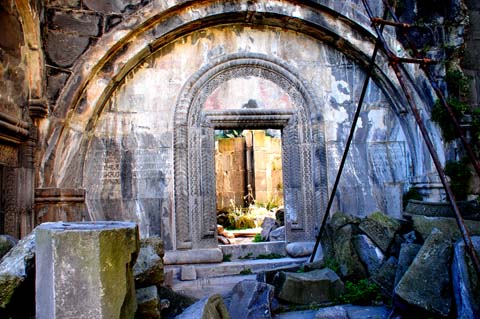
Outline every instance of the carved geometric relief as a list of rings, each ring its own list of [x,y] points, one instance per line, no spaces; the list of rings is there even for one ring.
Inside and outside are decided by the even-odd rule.
[[[258,54],[245,53],[226,56],[200,70],[184,87],[176,105],[174,143],[176,243],[176,249],[215,247],[217,243],[215,230],[216,226],[216,206],[214,156],[214,129],[227,127],[248,128],[257,127],[282,129],[282,149],[283,173],[287,231],[286,241],[314,240],[326,198],[327,183],[326,176],[326,155],[317,153],[325,152],[323,125],[323,118],[317,114],[311,119],[312,110],[319,108],[311,94],[296,72],[283,62]],[[208,98],[217,87],[233,78],[259,77],[272,82],[286,92],[294,106],[292,110],[278,109],[259,110],[251,111],[247,110],[215,109],[215,111],[205,111],[204,106]],[[312,127],[316,127],[316,132],[312,133]]]

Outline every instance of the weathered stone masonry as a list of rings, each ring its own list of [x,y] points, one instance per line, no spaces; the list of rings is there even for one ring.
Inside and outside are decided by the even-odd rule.
[[[139,223],[142,236],[161,234],[168,249],[210,248],[216,245],[214,206],[213,129],[224,127],[276,127],[282,129],[285,197],[288,223],[287,241],[313,240],[335,174],[363,82],[365,68],[374,45],[370,24],[360,4],[354,1],[307,1],[300,3],[288,1],[124,1],[54,0],[43,3],[17,1],[2,5],[1,21],[12,28],[11,42],[1,42],[2,75],[6,78],[0,120],[16,128],[2,144],[2,211],[7,211],[7,230],[17,236],[31,228],[35,222],[53,219],[133,220]],[[378,60],[334,209],[363,217],[378,209],[394,216],[401,211],[401,194],[412,185],[436,186],[436,175],[412,119],[405,111],[403,98],[384,57]],[[426,118],[434,96],[415,65],[407,69],[416,83],[415,96]],[[429,122],[429,130],[442,157],[444,148],[437,127]],[[403,51],[391,29],[386,29],[389,44],[398,51]],[[252,98],[260,108],[249,112],[240,108]],[[378,14],[382,12],[380,1],[372,1]],[[27,191],[7,186],[13,185],[26,185]],[[34,217],[34,187],[36,213]]]

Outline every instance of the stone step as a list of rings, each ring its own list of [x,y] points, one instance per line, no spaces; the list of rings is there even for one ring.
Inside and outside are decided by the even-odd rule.
[[[283,241],[277,241],[275,242],[269,242],[249,243],[234,245],[219,245],[224,257],[228,256],[232,261],[245,259],[246,257],[252,259],[260,255],[269,255],[274,254],[282,256],[287,256],[286,247],[286,243]]]
[[[164,271],[165,271],[167,281],[171,281],[173,285],[177,281],[181,281],[182,276],[186,282],[186,279],[193,280],[199,279],[239,275],[242,273],[246,274],[250,272],[254,274],[262,271],[271,270],[288,267],[300,266],[308,260],[309,257],[297,258],[283,257],[285,258],[271,259],[256,259],[217,263],[201,264],[177,265],[165,265]]]

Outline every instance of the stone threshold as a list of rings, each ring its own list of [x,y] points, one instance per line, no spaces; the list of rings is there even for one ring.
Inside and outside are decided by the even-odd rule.
[[[271,259],[254,259],[250,260],[203,264],[175,265],[165,265],[164,270],[167,276],[171,276],[172,281],[182,281],[182,275],[185,281],[207,278],[228,276],[241,275],[241,271],[244,274],[250,272],[254,274],[258,273],[262,271],[272,270],[280,268],[300,266],[308,260],[308,257],[298,258],[283,257],[285,258]],[[185,276],[185,272],[190,272],[191,276]]]
[[[276,259],[258,259],[206,264],[170,265],[165,265],[165,283],[177,292],[195,298],[201,298],[216,293],[223,295],[227,294],[239,282],[243,280],[256,278],[256,274],[260,272],[299,266],[303,265],[308,259],[308,257],[296,258],[285,257]]]

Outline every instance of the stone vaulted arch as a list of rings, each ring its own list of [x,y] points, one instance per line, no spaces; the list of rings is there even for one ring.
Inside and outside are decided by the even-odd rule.
[[[274,110],[253,113],[254,119],[247,120],[252,115],[251,111],[239,110],[232,113],[227,111],[214,113],[216,122],[229,121],[243,122],[246,127],[256,126],[260,118],[267,125],[277,126],[283,128],[283,161],[287,235],[287,241],[314,240],[320,215],[325,203],[327,187],[325,143],[323,118],[321,114],[312,114],[318,101],[297,73],[283,62],[258,54],[245,53],[225,56],[198,71],[185,85],[177,103],[174,122],[175,206],[177,248],[198,248],[215,246],[217,242],[215,235],[216,224],[213,132],[216,126],[210,118],[208,112],[201,111],[205,101],[215,88],[232,78],[255,76],[270,80],[286,91],[293,101],[296,109],[291,113]],[[314,175],[321,179],[315,186]]]
[[[331,1],[310,1],[300,4],[296,1],[279,0],[275,1],[177,1],[154,1],[107,33],[78,60],[68,81],[52,110],[52,115],[40,129],[40,137],[46,146],[42,151],[38,174],[41,178],[38,183],[38,188],[85,189],[86,156],[95,130],[108,102],[127,76],[149,58],[183,36],[214,26],[243,24],[258,27],[268,26],[302,34],[333,48],[362,68],[366,66],[374,46],[374,38],[362,10],[355,10],[355,1],[344,1],[341,10]],[[294,169],[307,172],[287,195],[295,198],[289,202],[306,206],[306,213],[295,215],[301,206],[291,210],[292,224],[289,240],[313,238],[315,224],[319,219],[327,191],[326,167],[321,165],[325,150],[322,145],[322,115],[310,111],[312,105],[318,105],[315,96],[290,64],[274,58],[246,53],[242,55],[216,55],[184,85],[176,106],[174,146],[175,158],[188,158],[189,143],[206,140],[212,128],[219,124],[216,117],[233,119],[235,114],[209,114],[201,112],[202,98],[208,95],[210,84],[213,88],[223,76],[237,77],[249,72],[275,83],[297,102],[295,110],[288,123],[280,125],[287,133],[291,132],[292,147],[299,147],[297,152],[284,149],[284,154],[301,155],[301,160],[291,160],[301,166]],[[183,176],[183,181],[175,185],[175,202],[173,210],[180,212],[172,222],[172,237],[179,242],[171,244],[171,248],[208,247],[213,243],[211,216],[203,214],[211,203],[195,202],[195,197],[208,189],[201,182],[193,183]],[[418,142],[419,136],[414,121],[405,116],[404,102],[385,57],[381,55],[376,63],[373,78],[387,100],[404,132],[411,154],[413,176],[419,176],[428,182],[432,172],[425,150]],[[417,86],[414,94],[424,113],[428,114],[428,106],[433,98],[424,77],[414,66],[407,70]],[[202,229],[194,234],[180,226],[192,222],[201,224]],[[190,177],[187,165],[179,161],[174,169]],[[385,34],[389,41],[401,49],[393,34]],[[276,114],[256,114],[264,117],[289,116],[280,112]],[[198,206],[201,212],[198,216],[189,212]],[[197,170],[202,173],[204,164],[197,162]],[[202,158],[199,149],[189,154]],[[238,121],[244,119],[247,114],[236,114]],[[190,196],[195,187],[200,188],[200,193]],[[434,142],[438,148],[443,149],[438,137]],[[429,129],[439,135],[435,126],[430,124]],[[176,182],[182,180],[182,176],[175,176]],[[205,141],[204,148],[212,147]],[[180,204],[179,198],[187,200]],[[295,191],[304,190],[306,194]]]

